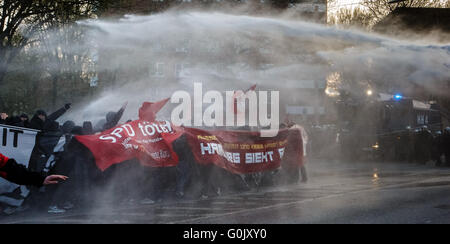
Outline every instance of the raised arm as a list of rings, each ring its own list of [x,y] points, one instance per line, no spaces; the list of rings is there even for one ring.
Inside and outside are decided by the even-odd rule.
[[[69,109],[70,109],[71,104],[69,103],[68,103],[64,105],[65,106],[61,108],[49,115],[47,118],[48,121],[54,121],[58,119],[60,117]]]

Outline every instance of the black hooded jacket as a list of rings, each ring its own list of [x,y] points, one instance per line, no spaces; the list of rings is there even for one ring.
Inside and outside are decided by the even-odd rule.
[[[29,171],[22,165],[17,163],[14,159],[10,159],[7,157],[0,153],[0,176],[14,183],[21,185],[32,185],[40,187],[42,186],[45,179],[45,176],[38,173]]]
[[[30,128],[40,130],[45,130],[50,126],[51,122],[55,121],[56,120],[61,116],[68,110],[67,106],[65,106],[61,108],[48,116],[46,116],[46,118],[45,122],[40,119],[37,114],[34,115],[30,122]]]

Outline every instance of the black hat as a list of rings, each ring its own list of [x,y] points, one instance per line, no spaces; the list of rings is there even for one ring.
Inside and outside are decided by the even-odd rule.
[[[62,129],[64,133],[71,133],[71,132],[75,126],[76,126],[74,122],[69,120],[70,121],[66,121],[62,126]]]
[[[43,116],[47,117],[47,115],[45,111],[43,110],[37,110],[36,113],[37,116],[41,115],[45,115]]]

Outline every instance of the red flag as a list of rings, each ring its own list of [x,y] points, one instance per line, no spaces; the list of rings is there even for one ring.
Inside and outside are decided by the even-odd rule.
[[[257,85],[256,84],[252,86],[247,90],[246,89],[245,93],[251,90],[254,91],[255,90]]]
[[[165,167],[176,166],[178,163],[178,157],[172,148],[172,144],[178,137],[182,135],[182,129],[175,127],[168,121],[153,121],[137,120],[124,124],[120,125],[99,134],[92,135],[76,136],[76,139],[90,150],[95,158],[95,162],[98,168],[103,171],[113,165],[135,158],[139,159],[140,163],[145,166],[154,167]]]
[[[302,138],[300,130],[296,128],[280,130],[277,136],[270,138],[261,137],[259,132],[241,131],[215,131],[192,128],[184,128],[184,135],[186,136],[188,144],[196,163],[204,165],[213,164],[230,172],[241,174],[251,173],[277,169],[282,165],[291,169],[302,166],[304,163]]]
[[[139,119],[142,120],[149,121],[153,121],[156,119],[156,115],[164,106],[170,99],[171,98],[168,98],[154,103],[148,102],[144,102],[142,106],[139,110]]]
[[[1,171],[1,168],[4,167],[9,159],[9,158],[0,153],[0,177],[6,178],[7,174],[6,176],[6,173]]]

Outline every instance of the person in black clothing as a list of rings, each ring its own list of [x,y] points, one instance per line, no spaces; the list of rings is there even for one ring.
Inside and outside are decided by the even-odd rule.
[[[53,153],[54,148],[57,144],[63,134],[62,130],[58,122],[54,121],[47,121],[45,126],[46,128],[37,134],[36,139],[36,143],[31,155],[28,168],[36,172],[40,172],[43,170],[48,159]]]
[[[10,117],[5,113],[1,113],[0,120],[0,124],[4,124],[9,125],[21,127],[27,127],[29,126],[28,117],[26,114],[21,114],[23,115]]]
[[[6,124],[8,125],[20,127],[23,127],[23,124],[20,118],[21,117],[15,116],[11,117],[9,117],[8,120]]]
[[[442,144],[443,152],[445,156],[445,164],[446,166],[450,166],[450,127],[446,127],[448,128],[445,128],[442,138]]]
[[[0,176],[11,182],[21,185],[32,185],[40,187],[44,185],[56,184],[60,181],[64,181],[68,178],[66,176],[58,175],[53,175],[45,176],[39,173],[33,172],[28,170],[22,165],[17,163],[14,159],[10,159],[2,154],[0,152]]]
[[[7,124],[8,118],[8,114],[4,113],[0,113],[0,124]]]
[[[125,103],[117,112],[111,111],[106,114],[106,118],[101,120],[97,122],[93,129],[93,131],[89,134],[92,134],[108,130],[116,126],[121,118],[125,109],[127,105],[127,103]]]
[[[444,152],[442,137],[442,133],[441,131],[437,131],[434,136],[433,138],[431,150],[432,160],[436,162],[436,166],[440,166],[442,164],[441,159],[441,157]]]
[[[29,125],[29,119],[28,115],[24,113],[25,114],[21,114],[19,117],[21,121],[22,125],[22,127],[27,127],[28,129]]]
[[[71,104],[67,103],[62,108],[47,116],[46,112],[42,110],[38,110],[33,117],[30,122],[30,128],[40,130],[44,130],[48,128],[49,124],[53,121],[54,121],[64,114],[68,109],[70,109]]]
[[[112,128],[116,126],[121,118],[125,109],[127,104],[125,104],[116,112],[108,112],[106,116],[106,122],[103,126],[102,130],[104,131]]]
[[[82,146],[77,140],[73,139],[73,136],[82,134],[82,128],[79,126],[75,126],[74,122],[68,121],[63,126],[64,137],[66,142],[62,151],[58,152],[58,153],[55,165],[49,171],[55,174],[61,174],[69,176],[71,179],[64,184],[47,188],[49,197],[51,196],[48,209],[48,213],[63,213],[67,210],[81,204],[85,200],[83,196],[87,191],[86,186],[89,180],[87,176],[87,161],[90,161],[84,152]],[[72,129],[68,131],[71,127]]]
[[[433,140],[433,136],[426,126],[423,126],[417,135],[418,144],[417,151],[417,158],[419,163],[424,164],[428,162],[431,158],[431,151]]]
[[[89,135],[94,134],[94,130],[91,122],[89,121],[85,121],[83,124],[82,128],[83,130],[83,135]]]
[[[173,142],[173,149],[177,154],[179,158],[179,162],[176,168],[176,184],[175,193],[177,198],[183,198],[185,194],[185,189],[191,177],[194,159],[191,149],[187,146],[188,144],[187,139],[185,135],[184,135],[179,138]]]
[[[47,116],[46,112],[42,110],[38,110],[32,118],[30,122],[30,128],[34,129],[43,130],[44,128],[44,124],[47,118]]]

